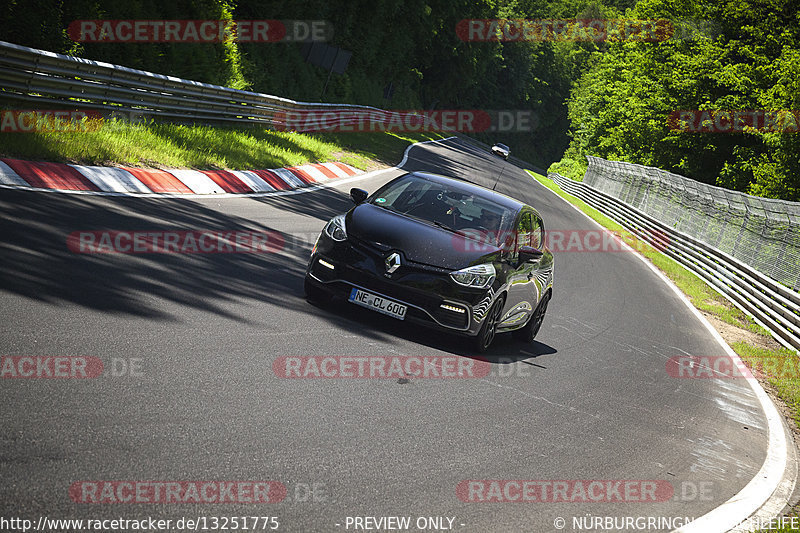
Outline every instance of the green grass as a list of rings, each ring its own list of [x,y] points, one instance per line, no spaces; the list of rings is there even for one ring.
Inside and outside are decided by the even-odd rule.
[[[757,369],[768,383],[787,406],[795,423],[800,425],[800,365],[796,354],[789,349],[772,350],[756,347],[740,342],[731,345],[750,369]],[[786,533],[797,530],[789,527],[761,531]],[[800,517],[800,506],[796,506],[787,516]]]
[[[769,350],[740,342],[731,344],[733,348],[748,365],[748,367],[759,370],[764,376],[767,381],[785,401],[792,412],[793,420],[800,426],[800,364],[795,353],[789,349]]]
[[[585,158],[575,159],[564,157],[562,160],[551,164],[547,172],[553,172],[577,181],[582,181],[588,167],[588,163]]]
[[[133,123],[113,120],[104,122],[90,123],[84,132],[0,133],[0,156],[23,159],[94,165],[214,169],[263,169],[298,165],[311,162],[340,161],[364,170],[378,161],[390,166],[399,162],[405,148],[412,142],[442,137],[436,134],[400,135],[380,132],[303,134],[291,132],[281,132],[255,127],[220,127],[155,123]]]
[[[726,323],[747,329],[755,333],[771,338],[769,332],[753,322],[751,318],[736,308],[699,278],[671,258],[647,245],[637,247],[638,251],[646,257],[670,279],[675,283],[697,308],[717,317]],[[784,348],[772,350],[753,346],[743,342],[732,342],[730,346],[754,372],[754,374],[765,379],[789,410],[791,418],[800,426],[800,362],[796,353]],[[537,181],[577,207],[601,225],[611,230],[619,232],[625,239],[631,238],[630,233],[617,223],[580,199],[562,191],[552,180],[528,171]],[[793,531],[789,529],[768,530],[774,533]],[[798,516],[798,508],[787,516]]]

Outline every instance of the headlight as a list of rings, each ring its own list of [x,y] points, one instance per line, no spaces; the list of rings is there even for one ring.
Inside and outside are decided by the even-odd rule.
[[[496,272],[494,266],[490,263],[478,265],[453,272],[450,275],[455,282],[463,286],[482,289],[487,287],[492,284],[496,276]]]
[[[325,234],[335,241],[340,242],[346,240],[347,236],[345,226],[345,215],[341,214],[331,219],[324,229]]]

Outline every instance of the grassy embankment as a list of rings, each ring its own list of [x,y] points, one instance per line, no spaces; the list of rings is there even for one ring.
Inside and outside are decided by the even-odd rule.
[[[0,156],[32,160],[92,165],[239,170],[277,168],[314,162],[341,161],[362,170],[371,170],[384,165],[390,166],[399,162],[406,147],[413,142],[443,137],[437,134],[402,134],[378,132],[300,134],[292,132],[282,132],[254,127],[220,127],[155,123],[130,123],[119,121],[108,121],[100,124],[89,124],[84,131],[21,133],[0,133]]]

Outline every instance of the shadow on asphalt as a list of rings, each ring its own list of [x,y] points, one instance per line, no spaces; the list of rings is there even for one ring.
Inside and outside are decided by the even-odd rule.
[[[414,327],[343,302],[337,309],[320,309],[306,302],[303,293],[303,277],[312,242],[238,216],[224,213],[191,199],[174,198],[106,197],[0,189],[0,290],[57,306],[69,303],[102,312],[179,322],[183,319],[156,298],[244,323],[263,323],[263,317],[253,317],[236,311],[236,300],[254,300],[298,312],[317,315],[337,326],[373,339],[396,335],[433,349],[460,355],[475,354],[466,339]],[[131,231],[274,231],[283,238],[284,246],[280,253],[165,253],[133,254],[111,253],[75,253],[67,247],[67,238],[73,232],[102,230]],[[323,222],[353,206],[348,194],[332,189],[324,189],[314,193],[249,199],[290,212],[314,217]],[[456,156],[490,169],[495,161],[474,146],[448,144],[424,151],[425,163],[411,156],[407,169],[423,168],[467,179],[475,168],[455,161]],[[487,356],[498,361],[520,361],[556,352],[546,345],[524,345],[512,340],[510,334],[499,335]],[[420,151],[412,150],[411,155],[420,155]]]
[[[343,213],[353,207],[353,203],[348,194],[329,188],[316,190],[311,194],[300,194],[264,197],[255,197],[253,200],[290,212],[310,216],[326,222],[336,215]],[[353,187],[359,186],[354,183]]]
[[[251,319],[233,312],[231,302],[240,299],[255,299],[283,307],[307,308],[302,296],[302,281],[311,243],[294,241],[290,235],[278,232],[290,246],[281,253],[164,253],[158,254],[74,253],[67,247],[67,239],[71,232],[91,230],[150,231],[277,231],[271,228],[234,215],[225,214],[188,199],[155,199],[91,196],[11,190],[0,190],[0,251],[0,289],[34,300],[60,305],[66,303],[113,314],[125,314],[180,322],[182,317],[167,313],[153,296],[178,304],[204,310],[245,323]]]
[[[499,333],[486,353],[478,355],[472,345],[472,339],[467,337],[422,327],[414,323],[402,321],[376,313],[341,300],[335,300],[327,303],[310,302],[307,304],[319,310],[317,315],[336,320],[339,325],[349,331],[371,337],[377,333],[384,334],[404,339],[433,350],[476,359],[498,365],[523,362],[539,368],[547,369],[542,363],[529,361],[544,356],[556,354],[558,350],[548,345],[537,341],[527,344],[513,339],[510,333]],[[412,355],[420,355],[418,351]]]

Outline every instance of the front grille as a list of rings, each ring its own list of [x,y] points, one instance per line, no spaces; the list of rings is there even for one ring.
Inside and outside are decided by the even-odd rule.
[[[330,252],[331,262],[336,266],[335,271],[326,268],[314,262],[311,272],[323,282],[341,281],[410,305],[407,317],[459,330],[467,329],[470,319],[470,306],[458,302],[464,295],[464,291],[450,283],[447,270],[404,260],[400,268],[388,277],[385,273],[384,258],[375,247],[362,242],[355,243],[350,241],[350,246],[341,247]],[[464,308],[465,312],[461,313],[440,307],[443,303]],[[465,301],[470,301],[469,294]],[[416,309],[412,305],[425,310]]]

